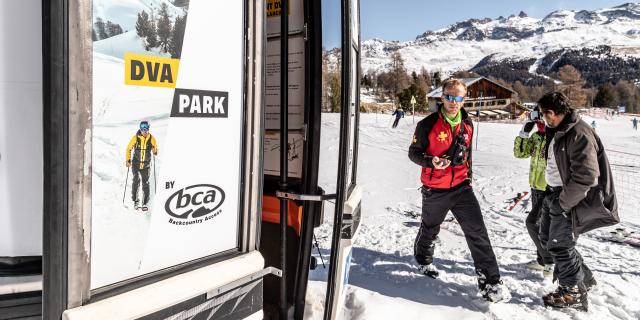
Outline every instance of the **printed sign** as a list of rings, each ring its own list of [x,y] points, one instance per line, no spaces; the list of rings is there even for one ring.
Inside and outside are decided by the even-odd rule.
[[[133,0],[124,2],[115,0],[95,0],[93,8],[93,147],[91,265],[91,288],[97,288],[237,248],[238,239],[243,115],[244,32],[243,5],[242,1],[200,0],[183,1]]]
[[[267,22],[267,37],[276,37],[280,35],[281,24],[280,20],[281,8],[281,0],[266,0]],[[289,22],[289,34],[291,35],[303,32],[304,30],[304,23],[303,4],[302,0],[289,0],[288,16]]]
[[[209,91],[182,89],[176,89],[174,95],[172,106],[171,117],[211,118],[228,118],[228,92]]]
[[[271,132],[266,132],[264,142],[264,175],[279,176],[280,174],[280,135],[279,131],[273,131]],[[288,145],[288,177],[302,178],[302,173],[303,148],[304,142],[303,135],[295,132],[289,132]]]
[[[176,79],[178,72],[179,60],[175,59],[128,53],[124,55],[125,65],[125,84],[130,85],[148,86],[157,87],[175,88]]]
[[[304,39],[301,37],[291,37],[289,40],[289,60],[288,113],[288,128],[291,130],[302,130],[304,123],[304,96],[305,88],[304,81],[305,77],[304,60],[305,55],[304,46]],[[265,98],[266,104],[265,127],[268,130],[278,130],[280,127],[280,39],[274,39],[267,42],[266,75],[266,87]]]

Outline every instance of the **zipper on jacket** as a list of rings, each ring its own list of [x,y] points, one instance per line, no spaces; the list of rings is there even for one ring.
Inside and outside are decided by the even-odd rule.
[[[451,175],[452,179],[451,177],[450,188],[451,188],[453,184],[454,180],[454,167],[452,164],[451,169],[451,173],[452,171]]]

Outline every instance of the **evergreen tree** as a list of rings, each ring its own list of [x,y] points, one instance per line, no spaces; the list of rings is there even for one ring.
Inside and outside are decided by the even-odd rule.
[[[153,21],[144,9],[142,12],[138,13],[137,17],[136,26],[136,33],[142,40],[145,50],[150,51],[152,48],[157,47],[157,40],[155,30],[155,25]]]
[[[123,31],[120,25],[107,20],[107,22],[105,26],[106,31],[108,35],[108,37],[112,37],[123,33]]]
[[[436,88],[440,87],[442,83],[441,74],[440,72],[435,72],[434,75],[434,85]]]
[[[411,98],[414,97],[416,98],[415,110],[419,112],[426,112],[428,107],[426,96],[426,92],[415,84],[411,84],[411,85],[403,90],[397,95],[399,103],[405,111],[411,110]]]
[[[149,29],[150,25],[149,16],[146,11],[143,10],[143,11],[137,14],[137,19],[135,27],[137,36],[143,39],[147,37],[149,33]]]
[[[604,108],[608,108],[613,106],[614,96],[612,92],[611,93],[611,89],[606,86],[601,86],[598,90],[597,94],[595,95],[593,104],[595,107]]]
[[[158,35],[157,36],[156,25],[154,21],[155,20],[150,20],[149,23],[149,29],[148,34],[146,38],[146,43],[145,48],[150,48],[145,50],[150,51],[151,48],[155,48],[159,46]]]
[[[99,16],[96,20],[96,22],[94,23],[96,31],[97,31],[98,40],[100,40],[107,39],[109,36],[106,30],[106,27],[104,22]]]
[[[159,13],[159,17],[157,22],[157,26],[158,45],[162,51],[162,52],[166,52],[165,53],[169,51],[170,41],[172,32],[172,26],[171,21],[169,16],[168,7],[166,3],[162,3]]]
[[[169,52],[172,58],[180,58],[181,54],[184,36],[185,31],[186,27],[186,13],[185,15],[176,17],[175,20],[171,35],[169,47]]]
[[[95,28],[96,27],[92,28],[92,41],[96,41],[99,40],[96,32]]]

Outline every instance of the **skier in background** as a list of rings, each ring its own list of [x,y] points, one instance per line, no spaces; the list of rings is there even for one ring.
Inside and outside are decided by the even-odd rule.
[[[595,120],[594,119],[591,123],[591,126],[594,131],[596,130],[597,125]]]
[[[396,115],[395,116],[395,119],[393,123],[392,128],[396,128],[400,119],[400,118],[404,118],[405,113],[403,109],[402,108],[398,108],[393,112],[392,116]]]
[[[637,131],[638,127],[638,120],[635,116],[631,121],[632,121],[633,129]]]
[[[133,174],[132,185],[132,199],[136,210],[141,208],[143,212],[148,210],[148,203],[150,196],[149,183],[149,179],[152,154],[157,156],[158,150],[156,139],[149,133],[150,125],[146,120],[139,123],[139,129],[129,143],[126,150],[126,166],[131,168]],[[142,180],[142,185],[143,197],[141,203],[138,195],[138,189]]]
[[[550,277],[553,273],[554,268],[553,257],[541,243],[539,235],[541,211],[542,200],[544,199],[547,184],[545,178],[546,161],[544,153],[546,143],[545,132],[545,125],[543,121],[538,106],[529,115],[518,136],[515,137],[513,153],[516,158],[530,158],[529,181],[531,192],[532,207],[526,219],[526,224],[527,230],[536,248],[537,258],[527,264],[528,268],[542,271],[544,277]],[[535,126],[538,130],[530,136],[530,133]]]

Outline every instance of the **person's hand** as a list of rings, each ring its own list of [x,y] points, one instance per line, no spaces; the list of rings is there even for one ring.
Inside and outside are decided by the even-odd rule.
[[[126,167],[131,167],[131,162],[132,161],[128,160],[126,162]]]
[[[527,118],[519,134],[519,136],[523,138],[527,138],[529,137],[529,133],[531,132],[535,125],[535,121],[531,120]]]
[[[435,156],[432,159],[432,163],[436,169],[444,169],[448,167],[451,163],[451,161],[447,159],[442,158]]]

